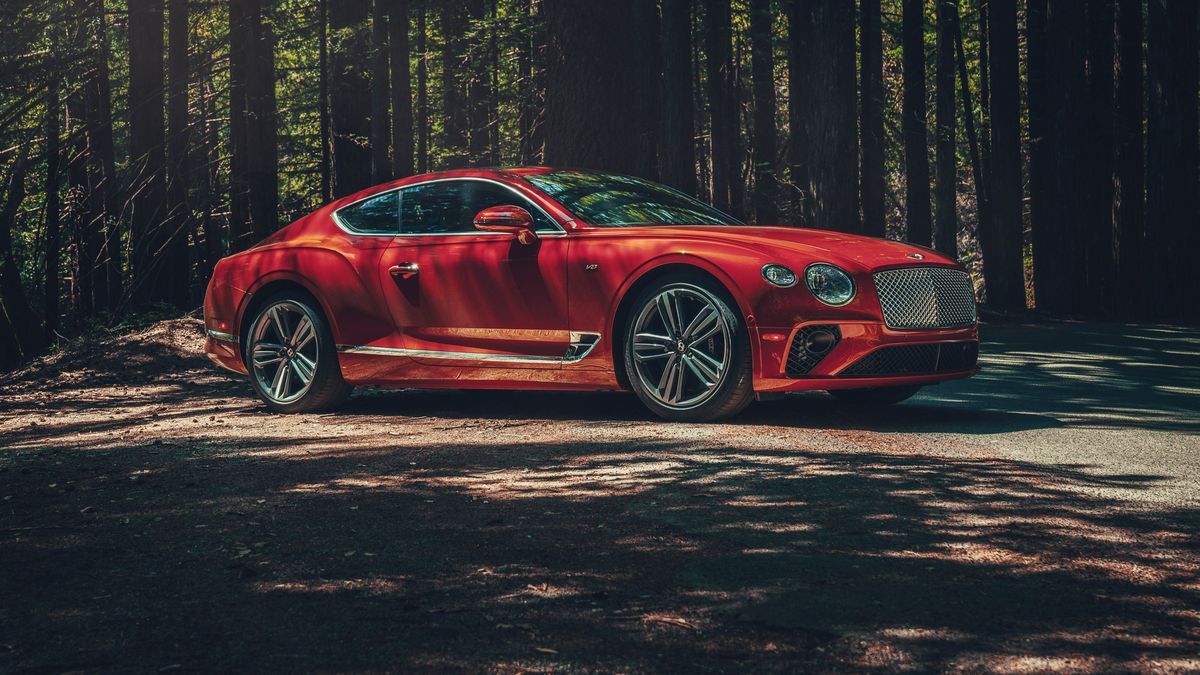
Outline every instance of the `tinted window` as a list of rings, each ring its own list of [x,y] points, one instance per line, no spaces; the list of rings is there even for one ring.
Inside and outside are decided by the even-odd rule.
[[[431,234],[472,232],[474,216],[483,209],[503,205],[520,206],[530,211],[537,230],[556,230],[554,223],[532,204],[509,189],[493,183],[466,180],[462,181],[446,181],[424,184],[400,190],[401,231],[405,234]]]
[[[586,222],[600,226],[673,225],[741,225],[738,221],[697,200],[664,186],[629,176],[576,171],[559,171],[550,173],[526,175],[525,179]]]
[[[357,203],[339,210],[336,215],[346,227],[356,232],[378,234],[399,233],[399,217],[397,193],[393,191]]]

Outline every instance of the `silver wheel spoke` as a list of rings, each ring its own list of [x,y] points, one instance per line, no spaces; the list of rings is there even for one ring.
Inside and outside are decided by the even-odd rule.
[[[675,369],[675,365],[678,359],[678,355],[672,352],[668,361],[660,378],[657,388],[658,396],[664,400],[668,398],[668,394],[673,384]]]
[[[707,363],[693,356],[699,352],[693,351],[687,360],[688,365],[706,387],[713,387],[719,379],[720,374],[718,370],[713,370]]]
[[[301,381],[302,385],[306,386],[311,380],[315,373],[316,364],[307,357],[298,353],[290,363],[294,372]]]
[[[315,324],[305,307],[294,301],[284,300],[264,309],[255,322],[250,344],[248,365],[262,395],[269,400],[280,403],[290,402],[302,397],[315,379],[319,357],[318,349],[319,343]],[[307,349],[309,353],[302,353],[301,349]]]
[[[721,322],[718,321],[703,333],[690,339],[693,344],[700,343],[705,341],[717,333],[721,331],[722,327]]]
[[[631,330],[633,370],[646,393],[663,405],[679,409],[695,407],[713,396],[726,376],[734,347],[730,339],[732,327],[719,300],[704,289],[684,283],[667,286],[642,307]],[[721,338],[708,344],[715,335]]]
[[[671,345],[672,341],[671,337],[650,333],[637,333],[634,337],[634,349],[664,349]]]
[[[286,392],[286,388],[290,379],[290,370],[289,365],[285,362],[278,367],[274,376],[271,388],[271,395],[276,399],[284,399]]]
[[[671,398],[671,402],[677,403],[683,399],[684,387],[686,375],[686,369],[684,365],[685,361],[685,357],[681,357],[676,361],[675,368],[676,372],[675,379],[675,387],[674,394]]]
[[[710,326],[716,324],[718,317],[718,313],[716,309],[710,305],[706,305],[693,319],[683,333],[682,339],[689,340],[698,332],[706,329]]]
[[[305,346],[315,338],[315,333],[312,322],[306,317],[302,317],[291,339],[292,348],[298,351]]]
[[[289,342],[289,335],[286,330],[281,308],[278,305],[271,308],[269,316],[280,340],[285,343]]]
[[[635,353],[634,356],[640,362],[645,362],[654,361],[674,355],[674,352],[663,352],[651,354]]]
[[[705,363],[714,370],[719,373],[723,367],[723,363],[700,349],[693,349],[691,354],[695,356],[699,362]]]
[[[674,297],[672,291],[658,295],[656,301],[658,311],[670,338],[674,339],[680,334],[679,321],[677,314],[677,308],[674,301]]]
[[[281,361],[283,357],[276,351],[270,350],[256,350],[253,357],[254,364],[259,367],[263,367],[277,363]]]

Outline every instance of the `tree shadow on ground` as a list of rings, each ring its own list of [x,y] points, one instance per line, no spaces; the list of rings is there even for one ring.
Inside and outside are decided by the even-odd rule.
[[[1146,488],[1157,479],[988,459],[964,459],[900,452],[839,453],[633,436],[614,441],[530,441],[499,432],[429,445],[418,436],[381,441],[328,436],[262,436],[233,444],[199,433],[155,445],[94,444],[87,453],[32,442],[3,471],[19,503],[0,523],[4,669],[50,671],[77,669],[148,670],[176,665],[189,670],[536,669],[597,668],[608,670],[859,668],[907,669],[1186,668],[1199,666],[1197,510],[1145,511],[1088,492],[1097,487]]]

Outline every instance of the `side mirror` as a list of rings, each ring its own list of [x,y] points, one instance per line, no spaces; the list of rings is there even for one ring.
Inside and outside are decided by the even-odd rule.
[[[474,218],[474,226],[477,230],[492,232],[502,232],[515,235],[518,242],[527,245],[534,243],[538,238],[533,229],[533,220],[531,215],[526,209],[516,206],[497,206],[481,210]]]

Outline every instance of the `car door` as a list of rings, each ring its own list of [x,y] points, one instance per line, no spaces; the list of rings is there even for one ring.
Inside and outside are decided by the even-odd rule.
[[[516,191],[499,182],[481,179],[446,179],[412,186],[398,190],[401,231],[382,256],[380,267],[383,289],[404,352],[420,364],[452,367],[557,368],[569,346],[566,276],[568,238],[555,221]],[[533,214],[539,237],[533,244],[522,244],[511,234],[476,231],[473,218],[482,209],[502,205],[522,206]]]

